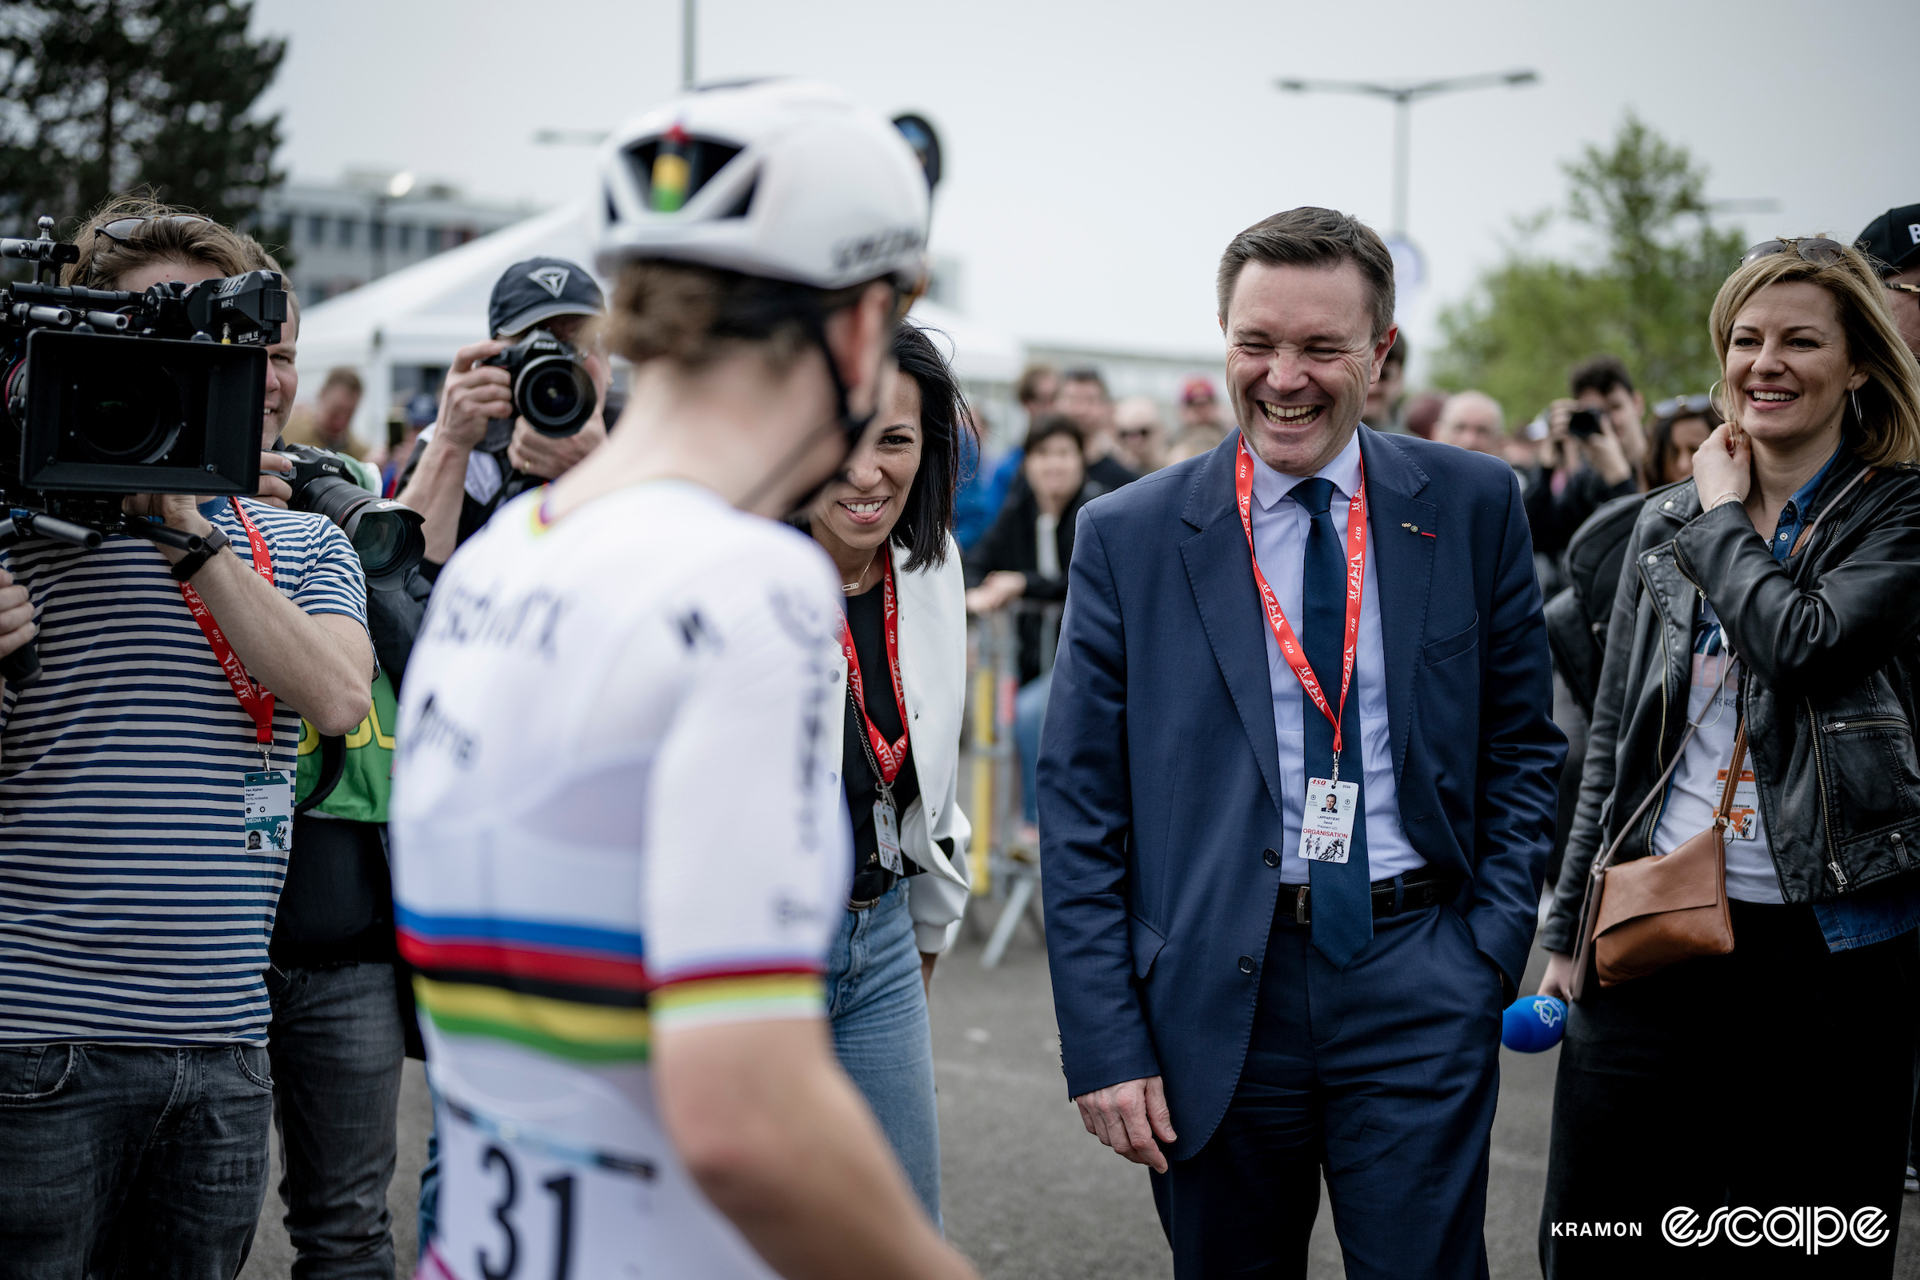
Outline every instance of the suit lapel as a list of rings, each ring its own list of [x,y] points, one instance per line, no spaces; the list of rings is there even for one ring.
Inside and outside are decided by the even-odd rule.
[[[1245,534],[1234,507],[1233,472],[1239,436],[1235,434],[1212,452],[1206,465],[1198,471],[1182,518],[1200,530],[1181,544],[1181,551],[1201,621],[1277,813],[1282,811],[1277,742],[1264,627]]]
[[[1437,537],[1447,535],[1437,528],[1437,507],[1415,497],[1428,479],[1391,441],[1363,426],[1360,430],[1369,508],[1369,532],[1374,552],[1393,763],[1397,785],[1401,780],[1411,729],[1413,689],[1421,661]]]

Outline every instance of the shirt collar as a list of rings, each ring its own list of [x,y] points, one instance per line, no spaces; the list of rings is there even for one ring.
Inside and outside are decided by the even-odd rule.
[[[1810,504],[1844,450],[1848,447],[1850,441],[1844,437],[1834,452],[1816,474],[1790,497],[1787,505],[1795,514],[1796,519],[1804,519]]]
[[[1271,467],[1249,448],[1248,452],[1253,460],[1252,492],[1261,509],[1270,511],[1300,483],[1303,478],[1279,472]],[[1357,426],[1345,447],[1314,475],[1331,481],[1342,497],[1350,500],[1359,483],[1361,463],[1359,434]]]

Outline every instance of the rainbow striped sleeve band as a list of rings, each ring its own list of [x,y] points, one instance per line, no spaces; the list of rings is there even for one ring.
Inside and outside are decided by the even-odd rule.
[[[649,1002],[653,1026],[659,1030],[677,1030],[690,1027],[772,1019],[817,1018],[825,1015],[824,987],[819,971],[811,969],[785,969],[744,972],[691,974],[669,980],[652,990]]]

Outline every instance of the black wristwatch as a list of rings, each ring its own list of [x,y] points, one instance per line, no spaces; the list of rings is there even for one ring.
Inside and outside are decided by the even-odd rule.
[[[171,574],[176,581],[184,583],[189,581],[210,558],[229,545],[229,540],[218,527],[213,527],[208,534],[202,537],[202,546],[200,550],[189,553],[171,567]]]

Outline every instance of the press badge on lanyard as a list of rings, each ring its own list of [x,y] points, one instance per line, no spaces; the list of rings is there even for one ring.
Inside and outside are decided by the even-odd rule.
[[[1333,725],[1331,772],[1327,778],[1308,777],[1299,855],[1304,860],[1345,864],[1349,859],[1358,799],[1357,785],[1338,781],[1343,742],[1341,721],[1355,666],[1363,587],[1366,528],[1364,460],[1360,461],[1359,480],[1349,501],[1346,554],[1347,586],[1339,708],[1331,706],[1259,564],[1251,526],[1253,462],[1244,438],[1237,454],[1236,499],[1263,608],[1282,655],[1314,705]]]
[[[908,717],[898,652],[897,609],[893,569],[889,558],[883,582],[884,638],[890,676],[902,730],[901,738],[890,744],[867,713],[859,659],[844,617],[840,636],[848,671],[848,690],[865,732],[864,746],[877,781],[878,796],[874,802],[874,826],[880,864],[895,875],[905,874],[898,828],[898,817],[892,789],[904,765],[908,747]]]
[[[289,852],[293,810],[293,785],[287,773],[270,768],[275,696],[251,678],[206,605],[190,583],[180,582],[178,588],[241,705],[255,726],[255,740],[261,755],[261,770],[243,773],[243,848],[249,852]],[[249,540],[254,568],[270,585],[274,584],[270,549],[236,497],[228,499]]]

